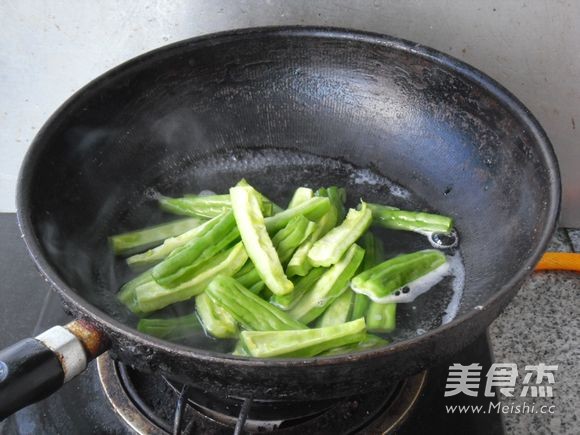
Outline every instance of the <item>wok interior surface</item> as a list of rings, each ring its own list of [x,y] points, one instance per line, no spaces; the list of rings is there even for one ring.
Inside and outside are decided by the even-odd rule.
[[[25,212],[49,268],[87,302],[122,322],[134,322],[113,299],[125,272],[112,258],[106,240],[107,235],[167,220],[155,207],[156,194],[176,195],[208,189],[221,193],[243,177],[283,206],[296,186],[346,186],[351,207],[361,198],[407,208],[440,212],[455,218],[465,269],[465,285],[458,316],[483,306],[521,269],[554,225],[554,210],[557,206],[557,179],[550,149],[543,144],[543,133],[527,116],[523,109],[471,70],[407,42],[359,34],[295,29],[239,32],[182,42],[140,57],[99,78],[66,103],[41,131],[27,160],[20,192],[20,213]],[[436,290],[418,298],[415,311],[401,306],[397,339],[416,336],[416,330],[437,328],[450,296],[450,286],[445,282]],[[421,236],[382,230],[388,253],[405,252],[429,246]],[[93,308],[78,300],[88,312]],[[78,303],[67,303],[76,310]]]

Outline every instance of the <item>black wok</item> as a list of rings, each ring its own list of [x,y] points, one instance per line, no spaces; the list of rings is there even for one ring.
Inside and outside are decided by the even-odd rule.
[[[560,190],[558,167],[549,140],[529,111],[506,90],[476,69],[427,47],[386,36],[339,29],[295,27],[240,30],[195,38],[155,50],[115,68],[80,90],[51,117],[31,145],[19,178],[18,217],[24,240],[40,271],[60,295],[67,310],[81,322],[71,327],[90,357],[109,347],[111,356],[141,370],[152,371],[216,392],[242,396],[251,390],[257,399],[307,399],[336,397],[375,388],[422,370],[461,348],[483,331],[508,303],[540,257],[555,228],[559,208]],[[296,185],[348,185],[354,202],[358,197],[453,215],[456,221],[466,273],[464,291],[456,319],[440,327],[448,296],[444,291],[417,299],[416,314],[401,314],[398,337],[386,348],[332,358],[256,360],[175,344],[150,337],[125,324],[133,321],[113,299],[123,271],[111,260],[106,235],[162,220],[152,200],[156,192],[175,194],[209,188],[221,192],[237,181],[243,175],[269,196],[284,201]],[[11,400],[1,399],[3,411],[23,395],[19,407],[57,388],[64,378],[48,355],[26,364],[26,346],[18,352],[3,352],[6,368],[18,360],[20,369],[0,383],[0,394],[12,378]],[[16,379],[27,371],[21,367],[38,369],[26,387]],[[411,193],[407,198],[380,176],[406,187]],[[419,243],[410,236],[400,234],[404,243]],[[416,335],[417,325],[425,326],[426,334]],[[47,372],[41,364],[53,364]]]

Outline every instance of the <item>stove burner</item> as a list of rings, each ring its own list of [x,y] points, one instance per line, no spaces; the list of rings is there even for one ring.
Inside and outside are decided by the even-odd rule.
[[[307,402],[269,401],[235,397],[223,398],[206,391],[183,385],[156,375],[141,373],[116,362],[106,354],[97,359],[99,377],[104,390],[115,411],[128,426],[138,433],[160,435],[170,433],[196,434],[268,433],[284,435],[311,433],[354,433],[363,430],[370,433],[391,433],[402,424],[411,412],[425,384],[426,372],[409,378],[390,388],[346,398]]]

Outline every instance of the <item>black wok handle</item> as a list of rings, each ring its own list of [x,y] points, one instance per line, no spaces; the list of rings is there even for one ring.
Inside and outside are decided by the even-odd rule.
[[[103,334],[86,322],[82,321],[74,321],[65,326],[56,326],[35,337],[22,340],[0,351],[0,421],[22,408],[47,397],[58,390],[65,383],[84,371],[89,361],[93,359],[105,350],[109,342]]]

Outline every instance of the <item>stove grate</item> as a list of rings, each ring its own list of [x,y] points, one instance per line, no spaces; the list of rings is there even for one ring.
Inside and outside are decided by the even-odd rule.
[[[308,402],[266,401],[235,397],[221,398],[187,385],[183,385],[156,375],[141,373],[114,361],[107,354],[97,360],[100,381],[113,408],[125,423],[138,433],[159,435],[172,434],[176,435],[201,433],[218,435],[227,434],[269,433],[279,435],[291,435],[309,433],[355,433],[371,428],[373,433],[391,433],[400,426],[412,411],[425,383],[426,372],[407,379],[392,387],[347,398]]]

